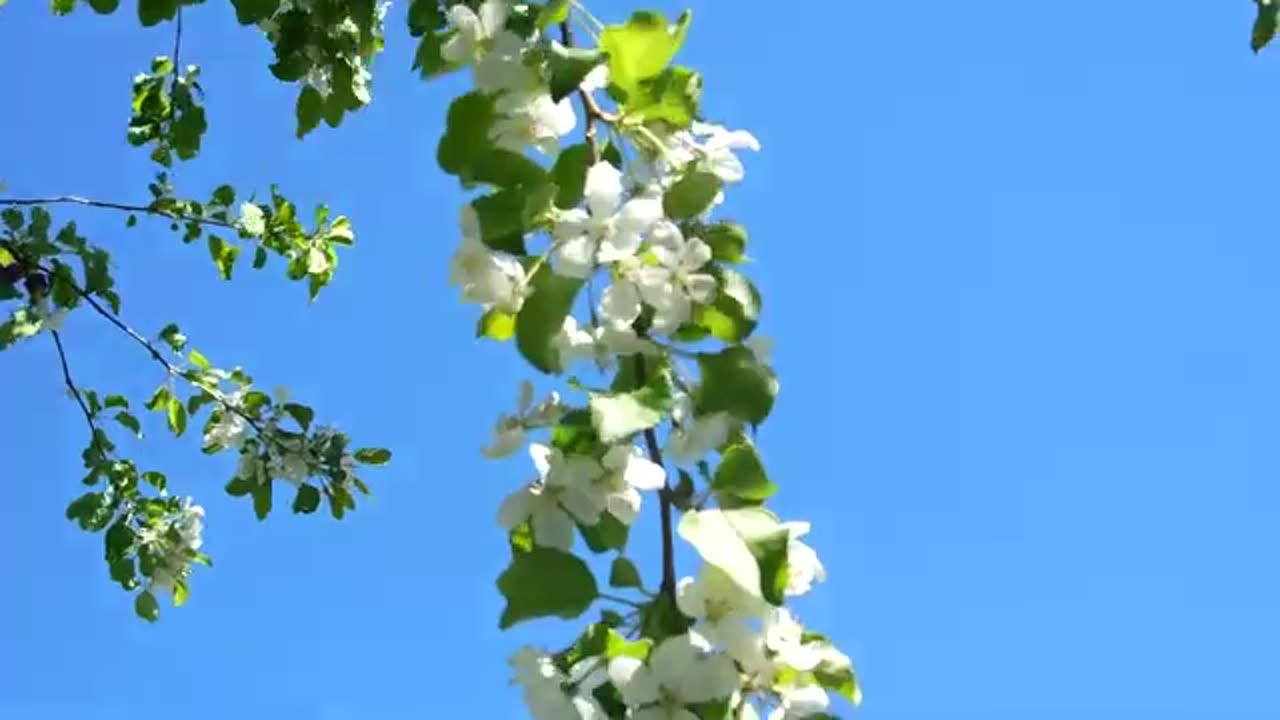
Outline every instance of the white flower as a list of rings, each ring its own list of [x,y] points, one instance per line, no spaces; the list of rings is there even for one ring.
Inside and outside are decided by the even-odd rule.
[[[486,93],[517,92],[529,92],[539,85],[540,79],[534,69],[525,64],[524,55],[531,43],[509,31],[503,30],[494,37],[489,50],[474,66],[474,82],[477,89]]]
[[[585,75],[579,86],[580,89],[589,93],[607,88],[610,81],[610,77],[607,64],[603,63],[594,68]]]
[[[204,441],[206,445],[216,444],[224,448],[233,449],[238,449],[242,446],[250,428],[246,420],[231,408],[237,407],[248,389],[243,388],[226,397],[226,404],[231,406],[221,408],[219,420],[211,426],[205,434]]]
[[[279,456],[273,457],[271,464],[271,475],[286,481],[297,487],[303,483],[309,474],[309,468],[306,455],[300,452],[293,452]]]
[[[667,450],[673,460],[679,464],[687,465],[695,463],[709,453],[718,449],[726,444],[736,424],[732,416],[725,412],[717,412],[700,415],[695,415],[691,396],[684,394],[677,398],[673,410],[673,418],[678,425],[671,431],[668,441]]]
[[[662,216],[661,202],[651,197],[634,197],[624,203],[622,174],[608,162],[602,161],[588,169],[584,191],[587,209],[575,208],[562,212],[553,229],[555,268],[562,275],[579,278],[587,278],[598,264],[612,262],[634,256],[641,246],[643,236]]]
[[[608,672],[611,682],[619,691],[626,705],[631,709],[628,717],[634,720],[697,720],[697,716],[687,706],[728,698],[738,686],[738,675],[731,659],[722,654],[710,654],[710,646],[702,636],[691,631],[683,635],[670,637],[657,646],[646,663],[631,657],[617,657],[610,661]]]
[[[486,308],[496,307],[507,312],[518,312],[523,302],[527,289],[526,278],[523,266],[515,259],[494,252],[484,245],[479,218],[473,206],[469,204],[463,207],[460,216],[460,225],[464,239],[450,261],[449,282],[462,288],[463,301],[479,304]]]
[[[509,661],[516,673],[513,683],[523,686],[523,698],[534,720],[604,720],[607,716],[597,702],[584,694],[570,695],[564,691],[563,686],[574,679],[572,669],[568,677],[557,669],[551,656],[529,647],[524,647]]]
[[[693,303],[708,303],[714,295],[718,284],[713,275],[698,271],[712,259],[712,252],[709,246],[699,238],[685,239],[677,226],[665,221],[655,226],[651,235],[652,251],[661,265],[641,267],[636,273],[638,290],[644,301],[655,309],[653,331],[671,333],[691,318]]]
[[[262,237],[266,233],[265,215],[260,206],[254,203],[245,201],[240,207],[240,216],[236,223],[243,232],[254,237]]]
[[[599,314],[609,326],[620,329],[629,329],[642,313],[642,300],[639,288],[636,283],[636,274],[642,266],[637,258],[629,257],[621,260],[618,264],[618,272],[612,284],[603,292],[598,309]]]
[[[533,403],[533,384],[527,380],[521,381],[517,402],[517,411],[515,415],[502,414],[494,426],[492,444],[482,448],[482,453],[485,457],[496,459],[511,455],[524,443],[525,431],[530,428],[547,426],[555,422],[564,411],[558,394],[553,392],[535,407]]]
[[[638,514],[641,504],[640,490],[658,490],[664,487],[666,480],[665,469],[642,456],[638,449],[628,445],[618,445],[609,449],[600,461],[605,471],[595,483],[606,495],[606,510],[624,524],[630,525]]]
[[[749,625],[750,621],[761,616],[765,609],[764,602],[746,593],[724,572],[709,564],[703,566],[697,578],[685,577],[677,584],[676,604],[683,614],[700,621],[700,631],[707,637],[724,647],[732,658],[743,663],[752,656],[746,652],[758,643],[758,636]]]
[[[727,184],[741,181],[746,173],[743,166],[734,153],[735,150],[745,150],[759,151],[760,145],[752,134],[744,130],[730,131],[718,125],[694,121],[691,129],[694,135],[707,137],[696,150],[700,156],[698,168],[714,174]]]
[[[68,312],[65,308],[54,309],[47,295],[42,295],[35,303],[33,307],[34,311],[33,315],[40,323],[40,328],[55,332],[60,331]]]
[[[505,0],[486,0],[476,13],[464,3],[454,4],[448,11],[448,19],[455,32],[441,47],[441,56],[450,63],[465,63],[479,60],[487,42],[504,27],[508,14],[508,8]]]
[[[829,708],[830,700],[825,690],[816,684],[799,685],[790,684],[775,688],[781,701],[779,706],[774,709],[768,716],[768,720],[789,720],[805,718],[825,712]]]
[[[571,132],[576,124],[576,116],[570,99],[566,97],[557,102],[552,99],[549,93],[543,91],[526,93],[503,93],[495,103],[495,111],[498,115],[489,132],[490,139],[499,147],[522,154],[526,146],[531,145],[545,154],[553,154],[558,150],[559,138]]]
[[[791,614],[786,608],[774,607],[765,617],[763,625],[765,645],[775,654],[775,660],[801,672],[811,671],[822,662],[829,644],[818,641],[804,642],[804,628]]]
[[[742,343],[746,347],[751,350],[757,361],[764,366],[770,364],[774,343],[773,339],[766,336],[758,335],[754,335]]]
[[[568,315],[565,319],[560,333],[556,336],[554,343],[560,358],[562,368],[567,369],[580,360],[597,360],[599,354],[595,338],[590,329],[584,329],[580,327],[575,317]]]
[[[788,577],[786,595],[795,596],[806,594],[815,582],[823,582],[826,578],[826,571],[813,548],[797,540],[809,532],[811,528],[810,522],[794,521],[781,524],[791,532],[787,551]]]
[[[605,506],[605,498],[590,488],[591,482],[599,475],[600,466],[594,459],[581,456],[564,457],[559,451],[540,444],[530,445],[530,454],[539,472],[539,481],[518,490],[507,497],[500,506],[498,516],[499,525],[509,531],[526,520],[531,520],[535,544],[568,552],[573,546],[575,522],[590,526],[598,523]]]

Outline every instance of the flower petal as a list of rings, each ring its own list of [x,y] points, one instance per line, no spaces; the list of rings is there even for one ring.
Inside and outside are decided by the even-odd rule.
[[[624,525],[630,526],[638,515],[642,504],[641,497],[638,491],[629,487],[623,490],[608,495],[606,499],[608,512]]]
[[[574,540],[575,524],[566,512],[555,505],[549,500],[537,503],[533,509],[533,528],[535,545],[553,548],[566,552],[571,552]]]
[[[645,458],[632,454],[625,467],[624,478],[629,485],[640,490],[659,490],[666,484],[666,474],[663,467]]]
[[[599,218],[612,216],[620,206],[623,192],[621,172],[607,161],[599,161],[588,169],[584,189],[587,205],[593,217]]]
[[[621,693],[624,701],[628,706],[635,707],[656,701],[660,698],[659,688],[653,673],[641,660],[632,657],[623,656],[612,659],[609,663],[608,672],[610,681]]]
[[[596,261],[597,243],[593,238],[586,234],[582,234],[562,241],[558,244],[553,252],[555,260],[553,267],[558,274],[568,277],[584,279],[590,275],[597,265]]]
[[[530,517],[532,496],[529,488],[524,487],[508,495],[500,505],[498,513],[498,524],[505,530],[509,531]]]

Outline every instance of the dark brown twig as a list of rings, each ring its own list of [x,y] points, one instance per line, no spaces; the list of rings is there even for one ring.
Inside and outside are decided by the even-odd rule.
[[[149,206],[135,205],[95,200],[69,195],[35,198],[0,198],[0,207],[9,206],[23,206],[61,204],[74,204],[91,207],[160,216],[182,222],[194,222],[204,225],[233,229],[237,229],[233,223],[214,219],[188,216]]]

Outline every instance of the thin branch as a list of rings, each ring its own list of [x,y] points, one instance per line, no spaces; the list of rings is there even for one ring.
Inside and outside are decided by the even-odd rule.
[[[618,596],[616,596],[606,593],[598,593],[598,598],[634,608],[638,609],[644,606],[642,604],[632,600]]]
[[[175,78],[175,83],[181,71],[180,56],[183,28],[183,16],[182,7],[180,4],[176,12],[175,23],[175,35],[172,59]]]
[[[593,164],[600,161],[600,149],[598,144],[597,129],[598,122],[612,123],[617,121],[617,115],[604,111],[589,92],[579,88],[577,93],[583,107],[585,118],[585,130],[584,135],[589,147]],[[570,23],[567,19],[559,24],[562,42],[565,47],[573,47],[574,41]]]
[[[76,401],[83,413],[91,433],[91,438],[96,445],[98,430],[94,416],[79,389],[72,378],[66,353],[59,332],[55,330],[50,330],[59,358],[65,385],[70,393]]]
[[[61,281],[67,282],[77,295],[83,299],[89,306],[110,323],[146,350],[150,357],[162,366],[170,376],[182,377],[195,386],[213,396],[223,407],[241,417],[262,437],[274,437],[267,434],[257,419],[232,402],[216,388],[192,381],[177,367],[167,360],[155,345],[125,323],[114,313],[100,304],[91,294],[76,284],[61,278]],[[43,272],[53,277],[52,272],[43,266],[36,266]]]
[[[91,207],[160,216],[183,222],[194,222],[204,225],[233,229],[239,229],[232,223],[214,219],[188,216],[149,206],[128,204],[96,200],[69,195],[34,198],[0,198],[0,207],[63,204],[74,204]]]

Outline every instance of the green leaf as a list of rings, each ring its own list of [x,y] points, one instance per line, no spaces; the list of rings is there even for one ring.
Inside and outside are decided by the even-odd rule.
[[[561,276],[553,273],[549,265],[544,263],[531,279],[529,285],[531,293],[517,316],[515,333],[517,347],[523,356],[536,368],[547,374],[558,374],[562,370],[559,354],[553,342],[563,328],[565,318],[570,314],[578,292],[584,284],[583,280]]]
[[[109,14],[114,12],[119,6],[119,0],[88,0],[89,4],[94,11],[100,14]]]
[[[674,27],[669,26],[665,16],[661,12],[637,11],[625,24],[606,26],[600,34],[599,47],[608,57],[611,82],[628,95],[634,94],[640,82],[656,76],[666,68],[680,48],[686,35],[691,17],[689,12],[682,13]]]
[[[507,189],[477,198],[471,203],[479,219],[482,241],[490,248],[518,255],[525,255],[524,236],[524,220],[527,195],[521,189]]]
[[[768,479],[767,474],[755,448],[746,444],[731,445],[724,451],[719,465],[716,469],[711,489],[719,494],[757,503],[762,502],[777,492],[777,486]]]
[[[118,407],[127,409],[129,406],[129,402],[127,398],[122,395],[116,394],[109,394],[103,399],[103,408],[114,408]]]
[[[250,493],[256,485],[256,481],[252,479],[237,476],[231,479],[226,485],[224,489],[227,494],[233,497],[241,497]]]
[[[319,126],[324,110],[325,98],[312,85],[305,85],[301,91],[296,102],[296,138],[301,139]]]
[[[644,638],[649,639],[656,644],[669,637],[682,634],[692,626],[693,621],[685,616],[680,612],[673,599],[666,593],[661,593],[654,600],[643,607],[640,612],[640,631]]]
[[[109,573],[111,580],[117,582],[125,589],[130,591],[137,587],[138,583],[136,576],[136,568],[134,559],[130,557],[121,557],[109,562]]]
[[[11,207],[0,212],[0,217],[7,228],[16,232],[22,228],[24,224],[23,214],[20,210]]]
[[[617,557],[611,564],[609,583],[612,588],[643,588],[642,581],[638,569],[630,560],[624,557]]]
[[[511,564],[498,578],[497,587],[507,601],[498,625],[503,630],[526,620],[544,617],[576,618],[586,611],[598,596],[598,588],[594,577],[586,563],[574,555],[549,548],[535,547],[530,552],[515,554]]]
[[[365,448],[357,450],[354,454],[355,460],[363,464],[372,465],[383,465],[390,461],[392,454],[389,450],[381,448]]]
[[[654,373],[646,386],[634,391],[615,394],[592,394],[589,403],[593,426],[600,440],[608,444],[617,442],[658,424],[669,410],[674,400],[669,376],[665,373]]]
[[[757,289],[749,279],[731,268],[713,267],[712,272],[719,282],[719,291],[710,305],[696,308],[696,323],[715,337],[728,343],[737,343],[749,337],[756,327],[761,309],[762,299]]]
[[[700,215],[706,211],[722,188],[722,182],[715,174],[702,171],[693,171],[687,173],[666,191],[663,198],[663,206],[666,216],[675,219],[685,219]]]
[[[556,103],[576,91],[582,80],[604,59],[599,50],[583,48],[569,48],[557,43],[552,43],[548,61],[551,75],[549,84],[551,97]]]
[[[293,418],[304,431],[308,430],[310,425],[314,418],[314,413],[313,409],[305,405],[294,403],[286,403],[283,407],[284,411]]]
[[[1253,27],[1251,41],[1251,48],[1255,54],[1259,52],[1273,40],[1277,32],[1277,19],[1280,14],[1280,6],[1261,0],[1255,0],[1257,7],[1257,15]]]
[[[138,616],[149,622],[156,622],[159,618],[159,605],[154,595],[149,591],[143,591],[135,598],[135,611]]]
[[[788,548],[790,537],[790,531],[783,528],[767,534],[748,540],[748,547],[758,563],[760,570],[761,591],[765,600],[776,606],[781,606],[784,602],[789,573],[788,560]]]
[[[194,349],[189,352],[188,358],[191,363],[201,370],[207,371],[211,368],[211,364],[203,354]]]
[[[189,589],[185,581],[181,580],[175,580],[173,587],[173,603],[175,607],[181,607],[186,604],[189,597]]]
[[[145,28],[155,25],[164,20],[173,19],[179,6],[179,0],[138,0],[138,19]]]
[[[824,665],[821,665],[813,671],[814,677],[822,688],[840,695],[856,706],[860,705],[862,701],[862,691],[852,667],[831,668]]]
[[[321,495],[318,489],[308,484],[304,484],[299,487],[293,503],[292,508],[294,513],[310,514],[315,512],[319,508],[321,500]]]
[[[539,12],[537,24],[540,29],[563,22],[569,18],[570,0],[550,0]]]
[[[214,235],[209,235],[208,244],[210,255],[218,269],[220,277],[225,280],[230,280],[234,264],[240,252],[239,246],[233,245]]]
[[[751,349],[740,346],[733,346],[716,353],[700,353],[697,358],[702,377],[702,384],[697,393],[698,407],[705,413],[724,411],[746,422],[760,424],[771,412],[777,391],[777,383],[771,370],[759,363]]]
[[[476,155],[471,166],[470,180],[480,183],[485,183],[500,188],[535,187],[545,182],[547,173],[540,165],[525,155],[501,148],[494,147]]]
[[[187,426],[188,415],[185,406],[178,397],[170,395],[168,402],[167,417],[169,427],[174,434],[179,437],[184,433]]]
[[[251,25],[267,19],[276,11],[280,4],[279,0],[231,0],[235,7],[237,20],[242,25]]]
[[[495,307],[488,310],[479,320],[477,324],[476,337],[487,337],[500,342],[508,340],[514,335],[515,329],[516,316]]]
[[[470,177],[472,167],[477,157],[493,147],[487,133],[494,120],[493,100],[483,94],[474,92],[459,97],[453,101],[448,111],[446,131],[437,148],[437,160],[441,168],[447,173],[458,176],[465,181]]]
[[[694,233],[703,239],[711,249],[715,260],[728,263],[742,263],[746,258],[745,251],[748,239],[747,230],[741,225],[728,222],[721,222],[698,229]]]
[[[142,474],[143,481],[160,491],[165,491],[167,488],[167,477],[162,473],[155,471],[149,471]]]
[[[587,172],[590,164],[591,154],[589,147],[585,144],[576,144],[561,150],[551,171],[551,175],[556,188],[555,206],[565,209],[576,207],[583,198]]]
[[[620,550],[626,547],[629,535],[629,527],[609,513],[604,513],[597,524],[592,526],[578,525],[580,533],[588,547],[594,553],[599,554],[614,550]]]
[[[448,22],[438,0],[412,0],[408,13],[408,23],[412,37],[418,37],[430,31],[444,28]]]
[[[257,270],[265,266],[268,259],[268,254],[265,248],[259,245],[255,250],[255,254],[252,264],[253,269]]]
[[[272,497],[273,483],[268,478],[263,478],[262,481],[255,485],[251,491],[255,515],[259,521],[265,520],[270,513],[272,506]]]
[[[169,403],[172,398],[172,395],[168,387],[163,385],[158,387],[149,400],[143,406],[150,411],[158,411],[163,407],[167,409]]]
[[[136,436],[141,438],[143,434],[141,430],[140,424],[137,418],[131,414],[125,411],[121,411],[115,415],[115,420],[124,427],[130,430]]]
[[[629,96],[626,105],[627,116],[645,121],[663,121],[677,128],[687,128],[697,116],[702,90],[702,75],[688,68],[677,66],[665,70],[656,77],[642,82],[634,93]]]
[[[54,14],[60,16],[69,14],[75,9],[76,1],[78,0],[51,0],[51,9]]]
[[[170,323],[163,328],[159,333],[159,337],[176,352],[181,352],[184,348],[187,342],[187,337],[181,333],[179,328],[176,324]]]

